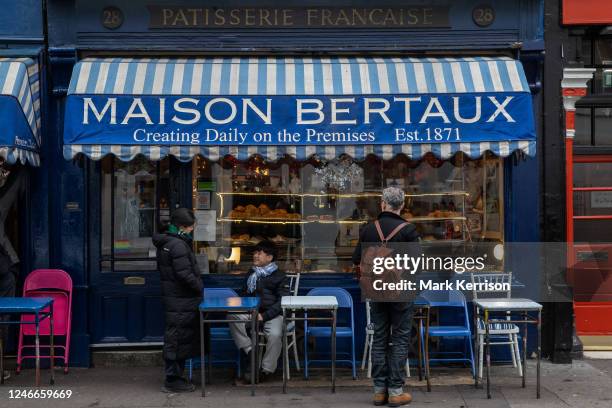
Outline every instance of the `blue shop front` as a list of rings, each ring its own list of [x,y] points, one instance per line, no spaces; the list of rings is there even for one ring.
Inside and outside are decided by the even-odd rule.
[[[357,351],[363,347],[365,313],[352,263],[360,227],[377,216],[382,188],[395,185],[408,193],[403,216],[416,224],[425,245],[537,240],[537,170],[536,147],[537,77],[538,33],[521,31],[513,18],[538,25],[537,1],[519,10],[497,3],[494,20],[486,24],[471,13],[478,7],[470,2],[443,2],[432,8],[416,6],[408,13],[399,6],[386,9],[389,27],[381,27],[383,15],[367,6],[299,7],[211,8],[190,6],[134,2],[122,10],[76,1],[79,24],[72,65],[66,63],[72,52],[64,47],[49,48],[55,77],[66,79],[55,91],[66,175],[59,199],[65,224],[61,262],[67,271],[87,277],[87,306],[84,310],[89,347],[156,346],[162,342],[163,316],[152,235],[168,224],[172,210],[183,205],[194,209],[197,221],[193,244],[206,287],[240,287],[249,267],[254,246],[264,238],[275,242],[279,250],[278,265],[287,272],[301,272],[300,293],[322,285],[348,289],[355,302]],[[470,47],[460,42],[483,33],[497,34],[499,42]],[[329,23],[344,24],[349,15],[360,28],[341,29]],[[440,42],[425,42],[425,32],[440,34]],[[51,45],[63,38],[60,30],[50,34]],[[100,15],[102,27],[85,30]],[[516,43],[525,40],[523,59]],[[386,42],[371,42],[372,35]]]

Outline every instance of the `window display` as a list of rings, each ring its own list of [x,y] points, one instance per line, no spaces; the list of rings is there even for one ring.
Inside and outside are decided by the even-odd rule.
[[[102,162],[102,226],[102,269],[113,270],[156,270],[155,258],[156,254],[152,241],[153,234],[158,231],[159,227],[170,220],[169,195],[169,164],[167,159],[159,162],[152,162],[140,157],[126,163],[108,156]]]
[[[201,157],[193,160],[193,209],[208,208],[216,214],[216,237],[194,242],[196,254],[208,254],[211,273],[244,273],[248,267],[252,248],[263,239],[270,239],[279,246],[279,265],[286,270],[299,270],[303,272],[350,272],[352,268],[351,256],[359,238],[359,228],[376,217],[380,210],[381,189],[392,185],[401,187],[406,193],[406,202],[402,216],[416,225],[425,246],[474,241],[503,241],[503,190],[502,159],[487,154],[481,159],[473,160],[459,154],[444,162],[429,154],[419,161],[399,155],[387,161],[372,155],[358,163],[346,155],[330,161],[312,158],[303,162],[288,158],[269,163],[257,155],[242,163],[229,155],[218,162],[211,162]]]

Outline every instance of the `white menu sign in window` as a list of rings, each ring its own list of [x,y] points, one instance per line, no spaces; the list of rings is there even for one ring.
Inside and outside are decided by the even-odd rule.
[[[612,191],[595,191],[591,193],[591,208],[612,208]]]
[[[194,213],[196,219],[196,223],[193,234],[195,241],[216,241],[216,210],[196,210]]]

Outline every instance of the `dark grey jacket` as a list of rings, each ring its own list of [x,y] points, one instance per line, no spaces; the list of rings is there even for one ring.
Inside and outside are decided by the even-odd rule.
[[[256,289],[254,293],[248,293],[247,287],[248,278],[254,271],[250,269],[247,275],[240,293],[241,296],[256,296],[260,298],[260,302],[259,313],[261,313],[264,322],[272,319],[282,314],[281,305],[281,300],[282,296],[289,296],[289,291],[288,280],[285,274],[278,269],[268,276],[258,279]]]

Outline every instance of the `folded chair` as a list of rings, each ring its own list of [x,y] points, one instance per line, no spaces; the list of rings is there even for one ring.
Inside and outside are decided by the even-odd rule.
[[[441,340],[451,338],[458,338],[463,339],[464,351],[459,351],[439,352],[434,358],[430,352],[429,362],[460,362],[469,363],[471,368],[472,376],[475,376],[475,367],[471,337],[471,331],[468,311],[466,299],[462,292],[457,290],[439,291],[428,290],[422,292],[419,296],[433,308],[445,309],[445,316],[450,316],[456,313],[459,315],[452,323],[437,326],[429,325],[429,338],[440,338]],[[451,355],[448,357],[442,357],[442,355]],[[422,343],[424,346],[424,339],[422,336]],[[457,357],[452,356],[459,354]]]
[[[292,349],[296,368],[300,372],[300,366],[297,345],[296,323],[291,321],[287,327],[287,337],[288,343],[285,356],[287,379],[290,379],[289,360],[289,353]],[[291,296],[297,296],[299,291],[300,273],[286,275],[289,280],[289,290]],[[264,332],[260,330],[258,333],[259,338],[258,367],[261,367],[264,352],[266,344],[266,338]],[[295,318],[295,313],[293,313],[291,317]]]
[[[504,345],[509,346],[513,367],[517,368],[520,377],[523,369],[520,356],[519,343],[519,328],[516,324],[510,323],[489,323],[489,330],[490,338],[489,345],[496,346]],[[503,297],[510,299],[511,295],[512,272],[507,273],[475,273],[471,274],[471,280],[473,284],[486,282],[493,283],[508,284],[509,290],[476,290],[479,286],[474,284],[473,297],[474,300],[494,297],[498,298]],[[476,346],[478,350],[478,376],[482,379],[484,354],[484,339],[486,332],[486,328],[483,320],[479,317],[477,321]],[[506,313],[507,320],[510,320],[510,316]],[[475,316],[479,316],[477,308]]]
[[[357,379],[356,371],[356,367],[354,333],[354,313],[352,297],[345,289],[334,287],[322,287],[315,288],[308,292],[307,296],[335,296],[338,302],[338,316],[344,310],[349,312],[350,316],[348,322],[351,326],[336,326],[336,338],[349,338],[351,342],[350,359],[337,359],[336,363],[350,363],[352,368],[352,373],[353,379]],[[330,339],[332,328],[331,326],[309,326],[307,320],[305,321],[304,352],[304,374],[306,379],[308,379],[308,368],[311,363],[331,363],[331,360],[327,359],[309,360],[308,355],[308,341],[309,337],[322,338]]]
[[[69,356],[71,332],[71,312],[73,285],[71,278],[65,271],[57,269],[38,269],[31,272],[25,279],[23,291],[23,297],[49,297],[53,299],[53,323],[54,345],[54,358],[63,360],[64,368],[64,373],[68,373],[69,367]],[[23,360],[28,359],[35,359],[34,355],[24,354],[24,350],[36,348],[34,344],[27,344],[28,340],[35,336],[35,326],[31,324],[21,324],[19,333],[17,363],[16,373],[20,373]],[[41,338],[40,349],[49,349],[49,354],[39,356],[50,359],[50,319],[45,319],[40,323],[39,334]],[[28,315],[22,315],[22,321],[34,321],[34,316]],[[57,354],[58,349],[64,352]]]
[[[217,342],[231,342],[232,346],[234,344],[229,327],[230,326],[214,327],[214,326],[210,328],[210,343]],[[238,297],[237,293],[232,288],[205,288],[202,295],[207,299],[219,298]],[[235,359],[227,360],[226,359],[212,360],[211,363],[230,364],[236,366],[237,377],[241,377],[240,354],[239,348]],[[201,365],[201,360],[198,356],[197,358],[188,359],[185,364],[188,372],[189,381],[192,379],[193,369]],[[208,358],[212,358],[212,353],[208,353]]]

